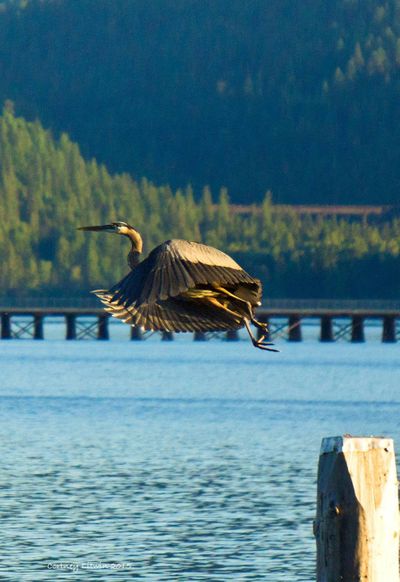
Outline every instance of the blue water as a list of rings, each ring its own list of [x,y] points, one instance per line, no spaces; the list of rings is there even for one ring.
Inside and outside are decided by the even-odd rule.
[[[314,338],[300,344],[280,343],[281,354],[270,354],[256,350],[245,340],[233,344],[217,340],[198,344],[185,336],[171,343],[154,338],[144,342],[130,342],[120,337],[109,342],[48,340],[0,341],[0,513],[0,569],[8,580],[105,580],[206,581],[249,580],[311,582],[314,578],[315,545],[312,530],[315,507],[317,462],[321,437],[339,434],[386,435],[400,442],[400,345],[383,345],[373,340],[362,345],[318,343]]]

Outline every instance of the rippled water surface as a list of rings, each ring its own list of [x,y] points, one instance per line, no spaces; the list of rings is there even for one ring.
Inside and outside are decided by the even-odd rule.
[[[299,344],[283,344],[280,355],[257,351],[246,341],[193,343],[189,337],[166,343],[153,338],[145,342],[130,342],[120,338],[107,342],[68,342],[60,340],[0,342],[1,381],[0,450],[1,570],[8,580],[128,580],[193,581],[255,580],[309,582],[314,579],[315,550],[312,529],[315,506],[317,462],[321,437],[339,434],[383,434],[399,440],[400,396],[399,345],[383,345],[373,340],[361,345],[340,344],[324,345],[312,340]]]

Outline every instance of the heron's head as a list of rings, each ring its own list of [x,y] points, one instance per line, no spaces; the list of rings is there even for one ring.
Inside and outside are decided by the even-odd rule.
[[[131,241],[134,248],[141,252],[142,250],[142,239],[140,233],[133,227],[125,222],[117,221],[109,224],[97,226],[87,226],[79,227],[78,230],[101,232],[107,232],[105,233],[124,235],[128,237]]]

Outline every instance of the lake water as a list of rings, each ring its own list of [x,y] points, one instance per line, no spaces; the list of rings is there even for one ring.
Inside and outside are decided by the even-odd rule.
[[[312,335],[300,345],[280,342],[281,354],[267,353],[254,349],[247,340],[231,343],[216,339],[205,343],[193,342],[189,335],[172,342],[162,342],[155,336],[144,342],[130,342],[120,335],[125,327],[116,323],[114,339],[108,342],[86,341],[68,342],[58,339],[57,325],[47,333],[51,340],[0,341],[0,452],[1,570],[7,580],[105,580],[198,581],[256,580],[306,582],[314,580],[315,545],[311,528],[315,510],[317,464],[321,437],[340,434],[387,435],[400,442],[400,345],[381,345],[373,328],[366,344],[320,344]]]

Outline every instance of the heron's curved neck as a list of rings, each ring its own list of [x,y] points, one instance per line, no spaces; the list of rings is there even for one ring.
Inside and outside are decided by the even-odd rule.
[[[132,248],[132,250],[136,250],[139,253],[141,253],[143,248],[143,242],[141,236],[137,231],[132,228],[128,229],[130,230],[126,229],[126,231],[121,233],[128,237],[131,242]]]
[[[131,269],[133,269],[137,266],[140,261],[140,257],[141,253],[136,250],[132,247],[132,248],[128,254],[128,264]]]
[[[124,235],[130,239],[131,245],[131,249],[128,255],[128,263],[131,269],[134,269],[140,261],[140,256],[142,252],[143,246],[142,238],[138,232],[132,229]]]

